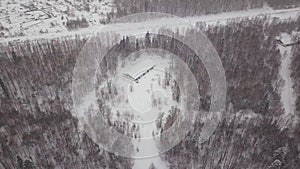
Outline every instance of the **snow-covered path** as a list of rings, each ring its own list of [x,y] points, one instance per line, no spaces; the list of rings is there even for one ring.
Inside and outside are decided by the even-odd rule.
[[[283,105],[285,114],[283,118],[284,122],[285,123],[295,117],[295,106],[296,98],[293,87],[293,82],[291,76],[291,69],[290,69],[292,53],[292,46],[282,47],[284,46],[279,46],[279,49],[282,57],[281,60],[281,66],[279,72],[280,75],[284,82],[284,83],[281,90],[281,101]],[[291,41],[292,35],[286,34],[288,33],[282,33],[280,39],[285,43],[291,43]]]
[[[157,146],[157,143],[160,141],[157,139],[149,138],[148,141],[140,142],[140,140],[139,139],[133,140],[133,144],[135,148],[135,152],[134,156],[135,156],[133,169],[144,169],[142,168],[148,169],[151,165],[152,163],[156,168],[161,169],[168,169],[168,167],[167,162],[161,159],[159,155],[159,151],[160,152]],[[140,127],[140,131],[143,136],[143,133],[146,134],[151,131],[156,129],[156,128],[155,124],[151,124],[148,126]],[[149,157],[143,157],[143,153],[144,155],[146,153],[153,154],[153,156]],[[138,152],[137,150],[138,148]]]

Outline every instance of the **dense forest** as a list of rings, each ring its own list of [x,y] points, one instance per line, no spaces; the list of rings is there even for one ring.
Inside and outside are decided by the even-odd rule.
[[[215,46],[222,60],[224,68],[226,72],[227,88],[227,109],[223,111],[224,116],[223,121],[218,126],[212,137],[207,141],[201,144],[199,138],[203,124],[200,119],[194,124],[194,128],[184,140],[178,145],[166,153],[165,157],[174,169],[195,168],[266,168],[274,169],[277,168],[284,168],[295,169],[300,167],[299,148],[296,146],[300,139],[299,134],[299,126],[295,126],[281,127],[280,117],[283,113],[282,106],[280,100],[279,89],[281,85],[281,80],[278,74],[281,57],[275,39],[282,32],[290,33],[294,30],[298,30],[300,18],[296,21],[284,22],[275,21],[267,25],[265,19],[259,19],[245,20],[238,22],[233,22],[224,26],[212,27],[205,32]],[[299,57],[299,51],[294,48],[294,77],[298,80],[299,68],[298,63]]]
[[[163,156],[170,164],[172,169],[199,168],[266,168],[275,169],[279,168],[294,169],[300,168],[300,150],[297,146],[300,140],[300,133],[299,126],[288,126],[284,128],[279,119],[283,114],[279,88],[282,84],[278,74],[281,56],[275,38],[282,32],[290,33],[299,29],[300,20],[281,22],[275,19],[270,23],[268,17],[242,20],[234,20],[225,25],[211,26],[203,30],[214,45],[221,59],[225,70],[227,83],[227,101],[223,119],[210,139],[200,144],[198,139],[203,124],[200,118],[196,121],[193,129],[181,143],[170,150]],[[78,53],[88,38],[78,36],[74,38],[63,38],[40,41],[27,41],[19,43],[10,43],[6,46],[1,46],[0,69],[0,95],[1,99],[0,122],[0,134],[1,154],[0,168],[85,168],[132,168],[132,160],[108,153],[100,148],[86,135],[79,132],[76,119],[71,114],[71,91],[72,73]],[[121,55],[125,57],[129,54],[144,48],[159,48],[167,50],[181,57],[188,65],[199,83],[199,92],[201,96],[201,111],[208,111],[210,100],[209,92],[210,88],[209,80],[203,64],[191,49],[181,42],[172,37],[156,34],[146,33],[144,38],[138,39],[132,39],[125,37],[108,53],[104,59],[103,71],[114,70],[115,66],[112,55]],[[296,83],[295,89],[298,94],[297,107],[299,112],[300,97],[299,84],[299,58],[300,48],[298,46],[293,48],[292,76]],[[190,37],[200,32],[201,22],[195,28],[186,30],[185,35]],[[142,10],[151,9],[151,5],[145,7],[142,1],[136,1],[143,6]],[[166,8],[167,12],[173,13],[171,8]],[[240,5],[249,7],[250,0],[246,4]],[[227,9],[239,9],[244,7],[235,7]],[[162,127],[168,128],[168,124]],[[169,118],[171,122],[175,119]],[[115,123],[111,125],[119,125]]]
[[[0,136],[1,151],[0,168],[86,168],[130,168],[132,165],[131,160],[127,158],[123,158],[107,152],[100,148],[85,134],[80,133],[78,126],[78,120],[72,116],[71,111],[71,92],[72,72],[75,64],[76,58],[86,39],[78,36],[75,39],[63,38],[51,40],[27,41],[20,43],[12,43],[7,46],[1,46],[0,71],[1,96],[0,125],[1,129]]]

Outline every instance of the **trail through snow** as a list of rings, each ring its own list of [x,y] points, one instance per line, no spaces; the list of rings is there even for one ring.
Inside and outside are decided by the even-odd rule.
[[[295,118],[295,106],[296,98],[293,87],[293,82],[291,76],[291,69],[290,69],[292,53],[292,46],[284,47],[279,45],[279,49],[282,57],[281,60],[281,64],[280,71],[279,73],[284,82],[284,83],[281,90],[281,101],[283,105],[285,114],[283,118],[285,122],[283,123],[287,123],[291,118]],[[281,40],[285,43],[290,43],[291,41],[292,35],[286,34],[288,33],[284,33],[282,34],[281,35]]]

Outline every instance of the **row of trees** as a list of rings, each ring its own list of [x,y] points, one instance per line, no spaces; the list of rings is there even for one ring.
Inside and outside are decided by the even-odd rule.
[[[278,0],[266,0],[267,3],[272,7],[277,9],[282,8],[287,8],[298,7],[300,4],[300,2],[297,0],[288,0],[284,1]]]
[[[129,2],[128,0],[114,0],[117,8],[117,16],[124,16],[128,14],[146,12],[160,12],[173,14],[179,16],[189,16],[218,13],[232,11],[240,10],[244,10],[252,8],[260,8],[264,6],[264,5],[268,5],[274,8],[284,8],[298,6],[300,5],[299,1],[295,0],[282,1],[278,0],[228,0],[224,1],[216,0],[189,0],[185,1],[177,0],[134,0]]]
[[[244,1],[236,0],[222,1],[216,0],[210,1],[212,0],[191,0],[185,1],[175,0],[135,0],[128,4],[128,0],[116,0],[115,3],[117,7],[117,16],[124,16],[128,14],[134,13],[149,12],[161,12],[173,14],[179,16],[185,16],[200,15],[212,13],[217,13],[238,10],[242,10],[252,8],[257,8],[263,6],[263,0],[248,0]]]
[[[77,18],[76,20],[70,19],[71,20],[67,20],[66,25],[67,29],[70,30],[76,30],[76,29],[88,27],[89,25],[86,19],[87,18],[83,18],[81,19]]]

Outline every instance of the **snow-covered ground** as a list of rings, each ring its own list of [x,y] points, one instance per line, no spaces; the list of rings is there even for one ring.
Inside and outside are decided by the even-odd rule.
[[[124,61],[123,66],[116,71],[120,73],[115,75],[116,77],[112,85],[117,87],[118,95],[114,99],[113,103],[117,110],[114,111],[124,112],[129,111],[136,112],[131,120],[138,123],[151,122],[161,114],[159,113],[167,111],[165,105],[172,106],[176,106],[176,102],[172,101],[172,90],[170,86],[166,87],[164,83],[165,77],[165,70],[169,64],[167,59],[162,60],[160,56],[148,56],[142,55],[140,58],[136,59],[129,58]],[[129,79],[124,77],[123,75],[128,74],[135,78],[141,75],[145,72],[147,72],[148,69],[149,71],[137,81],[133,81]],[[151,132],[144,136],[145,137],[151,137]],[[153,69],[149,70],[153,65]]]
[[[234,19],[238,19],[259,17],[263,17],[268,16],[271,18],[276,18],[282,20],[295,19],[300,13],[300,8],[296,8],[280,10],[275,10],[265,7],[267,8],[253,9],[245,11],[237,11],[224,13],[214,14],[199,16],[187,17],[182,19],[188,22],[192,25],[196,25],[198,22],[202,22],[208,25],[225,24],[229,21]],[[144,22],[134,23],[124,23],[120,26],[116,25],[111,26],[111,31],[115,30],[121,32],[125,34],[129,32],[143,32],[150,31],[159,27],[167,26],[170,27],[174,27],[179,28],[183,26],[182,21],[177,18],[158,18],[160,19],[149,20]],[[67,36],[71,37],[75,37],[76,34],[87,36],[89,36],[103,28],[104,25],[90,24],[90,26],[86,28],[82,28],[75,31],[50,32],[43,34],[32,34],[29,36],[24,36],[9,38],[1,38],[1,43],[6,43],[12,41],[20,41],[36,39],[48,39]]]
[[[295,105],[296,99],[295,92],[293,88],[293,82],[291,76],[291,69],[290,69],[292,53],[292,46],[288,46],[286,47],[279,45],[278,46],[282,57],[281,60],[281,64],[280,71],[279,73],[284,82],[281,91],[281,101],[283,105],[284,110],[284,114],[285,113],[283,117],[284,123],[288,123],[287,122],[296,118],[295,111]],[[282,33],[279,38],[284,44],[288,44],[293,42],[292,37],[294,36],[286,33]]]
[[[161,128],[157,128],[157,121],[160,117],[162,120],[162,125],[163,125],[168,114],[169,114],[172,107],[180,107],[179,103],[173,100],[172,93],[173,93],[171,85],[166,85],[166,70],[169,69],[171,59],[168,57],[163,57],[147,53],[143,53],[137,57],[135,55],[131,55],[123,61],[122,65],[116,72],[112,85],[116,87],[118,95],[111,101],[105,102],[110,104],[112,103],[115,105],[109,105],[112,107],[113,113],[119,112],[124,117],[130,117],[131,122],[137,127],[137,133],[133,135],[134,154],[132,156],[136,158],[134,161],[134,169],[148,168],[152,163],[157,167],[161,169],[167,169],[167,164],[158,156],[160,152],[158,147],[159,143],[159,136]],[[142,76],[138,81],[133,81],[123,76],[125,73],[135,78]],[[140,141],[144,139],[148,141]],[[146,156],[150,154],[152,157]]]
[[[71,0],[21,0],[0,0],[0,37],[3,38],[15,37],[24,36],[33,36],[45,34],[60,33],[64,33],[68,32],[67,25],[68,20],[81,20],[85,18],[90,26],[100,25],[106,17],[106,14],[111,12],[114,7],[112,0],[90,0],[89,2],[85,1]]]
[[[176,100],[174,96],[175,91],[180,92],[176,88],[176,82],[173,68],[176,64],[169,54],[158,54],[151,52],[146,52],[133,53],[122,61],[117,61],[117,68],[111,72],[107,72],[108,76],[103,80],[101,75],[96,92],[91,92],[84,97],[83,101],[77,108],[78,117],[86,120],[89,115],[88,110],[93,106],[97,106],[97,100],[104,104],[99,108],[108,108],[110,121],[114,123],[123,124],[123,128],[129,132],[124,134],[129,134],[132,139],[133,149],[134,164],[133,169],[149,168],[152,164],[160,169],[167,169],[168,165],[166,161],[162,160],[159,155],[161,153],[160,146],[160,135],[166,123],[169,116],[177,115],[177,111],[183,111],[180,100]],[[132,79],[123,75],[130,75]],[[103,114],[105,117],[107,114]],[[138,80],[133,80],[138,78]]]

